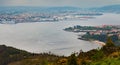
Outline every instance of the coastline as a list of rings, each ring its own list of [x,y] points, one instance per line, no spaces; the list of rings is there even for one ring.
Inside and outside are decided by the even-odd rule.
[[[79,37],[78,39],[91,42],[91,43],[95,43],[101,45],[101,46],[105,46],[107,44],[104,42],[102,42],[98,40],[88,39]]]
[[[90,40],[90,42],[98,44],[102,46],[105,46],[106,45],[105,42],[103,42],[96,40]]]

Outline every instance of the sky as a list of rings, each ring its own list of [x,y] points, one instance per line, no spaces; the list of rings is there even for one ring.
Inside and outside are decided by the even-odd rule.
[[[82,8],[86,7],[84,8],[93,7],[99,7],[107,5],[113,5],[120,4],[120,0],[0,0],[0,6],[50,6],[48,7],[52,6],[50,7],[55,6],[67,6],[80,7],[84,7]]]

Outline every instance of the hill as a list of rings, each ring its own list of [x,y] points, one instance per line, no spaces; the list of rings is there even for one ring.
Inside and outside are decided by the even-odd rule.
[[[62,56],[58,56],[50,53],[45,53],[37,54],[31,53],[21,50],[16,49],[11,47],[8,47],[4,45],[1,45],[0,48],[2,51],[2,55],[1,53],[0,57],[1,59],[0,65],[119,65],[120,63],[120,47],[113,45],[115,44],[111,41],[110,37],[107,41],[107,44],[101,48],[95,49],[85,52],[84,52],[81,50],[80,52],[72,53],[71,56],[66,57]],[[8,60],[12,60],[10,61],[8,63]],[[7,52],[5,53],[3,53],[3,52]],[[2,63],[3,61],[4,63],[4,64]],[[6,49],[8,50],[3,50]],[[14,59],[16,60],[13,60]]]
[[[0,65],[6,65],[11,62],[16,61],[18,61],[27,57],[31,55],[32,54],[26,51],[21,50],[11,47],[6,46],[4,45],[0,45]]]
[[[0,65],[9,65],[7,64],[12,63],[12,65],[34,65],[40,64],[44,65],[44,64],[49,62],[51,63],[55,62],[54,63],[59,59],[63,57],[62,56],[58,56],[50,53],[39,53],[41,54],[27,52],[27,51],[17,49],[9,46],[1,45],[0,46]],[[17,61],[17,64],[16,63]]]
[[[100,7],[94,8],[90,8],[89,10],[98,12],[111,13],[120,13],[120,5],[109,5],[107,6]]]

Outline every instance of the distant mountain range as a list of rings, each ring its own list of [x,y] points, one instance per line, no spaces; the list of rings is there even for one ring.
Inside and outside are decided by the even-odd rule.
[[[81,9],[82,8],[72,7],[32,7],[24,6],[26,7],[22,6],[17,6],[19,7],[0,7],[0,13],[5,13],[3,12],[8,13],[20,13],[27,12],[31,12],[34,13],[32,12],[46,13],[60,13],[73,12],[80,11]]]
[[[109,13],[120,13],[120,5],[110,5],[108,6],[101,7],[95,8],[89,8],[90,11],[102,12]]]

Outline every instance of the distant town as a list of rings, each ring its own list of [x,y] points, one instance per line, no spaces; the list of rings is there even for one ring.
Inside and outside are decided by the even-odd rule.
[[[57,7],[59,8],[55,7],[51,7],[50,9],[50,7],[46,8],[38,7],[33,8],[31,7],[7,7],[1,8],[0,6],[1,11],[0,9],[0,23],[3,24],[13,24],[27,22],[56,22],[66,20],[75,20],[88,19],[92,19],[96,17],[94,16],[98,16],[103,15],[103,14],[99,12],[87,11],[81,10],[80,8],[68,7]]]
[[[96,17],[97,16],[103,15],[105,13],[111,13],[120,14],[120,9],[119,5],[112,5],[110,6],[101,7],[95,8],[87,8],[87,9],[76,7],[23,7],[25,6],[21,7],[23,6],[19,7],[21,6],[15,7],[2,7],[1,5],[0,10],[0,24],[13,24],[27,22],[56,22],[66,20],[81,20],[92,19]]]
[[[16,23],[31,22],[55,22],[64,20],[68,20],[83,19],[89,19],[96,18],[93,16],[97,15],[101,15],[103,14],[95,13],[85,13],[87,14],[83,13],[64,13],[52,14],[48,13],[50,14],[42,13],[29,13],[23,12],[25,13],[16,14],[18,15],[14,14],[3,14],[5,15],[1,14],[0,15],[0,23],[5,24],[12,24]]]

